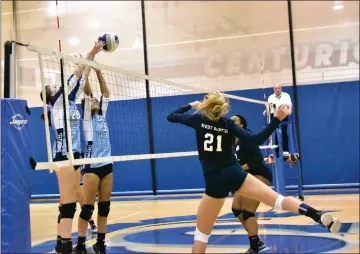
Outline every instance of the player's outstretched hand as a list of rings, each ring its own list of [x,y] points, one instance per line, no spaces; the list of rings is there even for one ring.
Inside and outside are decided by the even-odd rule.
[[[96,54],[103,50],[103,48],[105,44],[105,42],[101,41],[96,41],[94,46],[92,50],[93,53]]]
[[[189,103],[193,109],[197,110],[200,103],[199,101],[196,101]]]
[[[285,105],[281,105],[275,112],[275,118],[276,116],[279,120],[283,120],[289,113],[289,110],[287,106]]]

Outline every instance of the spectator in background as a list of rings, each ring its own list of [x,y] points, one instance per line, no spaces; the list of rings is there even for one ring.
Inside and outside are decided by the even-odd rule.
[[[270,109],[271,119],[272,117],[273,119],[275,110],[279,108],[280,106],[284,105],[288,106],[289,110],[289,116],[292,112],[292,102],[289,94],[285,92],[282,91],[282,85],[280,84],[275,84],[273,87],[274,93],[268,97],[268,103],[270,103]],[[283,155],[284,159],[288,160],[290,157],[289,149],[288,136],[288,128],[287,124],[281,125],[282,141]],[[275,134],[275,143],[278,144],[279,142]],[[289,117],[287,117],[282,121],[287,121]],[[278,147],[276,151],[278,155]]]

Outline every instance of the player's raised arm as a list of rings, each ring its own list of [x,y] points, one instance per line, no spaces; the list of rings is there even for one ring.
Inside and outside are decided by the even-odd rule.
[[[92,114],[91,110],[92,104],[92,91],[91,86],[88,80],[87,79],[85,85],[84,90],[83,109],[84,132],[85,132],[86,139],[88,142],[93,140],[92,139],[93,132],[92,125]]]
[[[183,124],[187,126],[192,127],[194,128],[196,124],[198,121],[199,116],[195,114],[184,114],[192,108],[196,110],[199,104],[199,101],[195,101],[195,102],[190,103],[179,108],[168,115],[167,120],[170,122]]]
[[[272,120],[263,130],[256,134],[252,134],[243,130],[242,128],[235,124],[232,124],[230,127],[233,132],[234,136],[235,136],[241,139],[247,140],[248,142],[252,142],[256,144],[257,145],[261,145],[264,141],[270,137],[270,136],[278,127],[281,121],[282,120],[287,116],[288,112],[286,106],[282,106],[275,112],[275,116]]]
[[[100,112],[103,117],[106,117],[108,105],[110,100],[109,98],[110,96],[110,91],[102,73],[101,70],[95,69],[95,70],[99,84],[101,93],[102,95],[100,101]]]
[[[92,49],[92,50],[85,55],[85,59],[92,61],[94,60],[96,54],[98,54],[102,49],[105,44],[104,42],[100,41],[95,43]],[[84,70],[86,70],[85,73],[84,72],[86,79],[88,76],[90,71],[91,70],[82,64],[81,64],[77,66],[74,71],[74,73],[79,79],[83,74]]]
[[[106,82],[101,71],[102,70],[95,69],[95,71],[97,76],[98,82],[99,80],[100,89],[102,96],[107,97],[105,98],[109,98],[110,94],[110,91]]]

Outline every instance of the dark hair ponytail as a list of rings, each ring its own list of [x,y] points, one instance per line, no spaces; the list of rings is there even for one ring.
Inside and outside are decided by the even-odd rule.
[[[240,120],[240,124],[242,124],[244,129],[246,129],[249,130],[247,129],[248,125],[247,121],[244,116],[240,115],[236,115]]]

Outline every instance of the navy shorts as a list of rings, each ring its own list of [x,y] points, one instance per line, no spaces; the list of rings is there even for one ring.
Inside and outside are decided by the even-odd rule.
[[[267,164],[264,163],[263,158],[258,158],[260,159],[255,159],[248,162],[247,164],[249,168],[249,169],[245,171],[255,176],[256,175],[262,176],[263,177],[269,181],[271,184],[272,180],[272,171]]]
[[[97,175],[100,179],[100,180],[107,175],[113,172],[112,168],[113,164],[111,163],[97,168],[91,168],[88,166],[86,166],[83,170],[84,174],[92,173]]]
[[[247,172],[243,171],[238,163],[235,162],[223,170],[215,171],[210,173],[205,176],[205,194],[211,197],[216,198],[226,198],[230,192],[234,192],[238,190],[242,185],[247,175]]]

